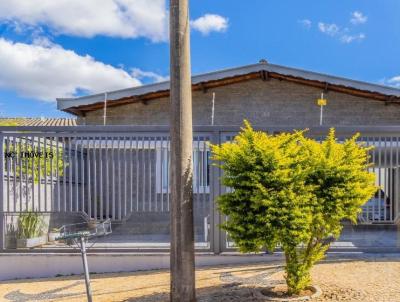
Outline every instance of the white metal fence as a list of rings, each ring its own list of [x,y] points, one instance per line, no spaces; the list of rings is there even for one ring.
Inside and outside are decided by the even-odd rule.
[[[162,127],[80,126],[76,127],[13,127],[0,129],[0,198],[0,209],[6,215],[29,211],[37,211],[43,213],[80,213],[88,219],[97,220],[111,219],[116,222],[123,222],[133,215],[140,215],[150,213],[163,215],[169,213],[170,201],[169,172],[170,168],[169,137],[168,128]],[[375,164],[371,169],[376,175],[376,181],[380,189],[364,207],[360,219],[360,223],[394,223],[399,217],[399,207],[400,127],[337,127],[337,133],[340,140],[357,132],[361,133],[360,141],[375,147],[371,154],[371,161]],[[216,144],[232,140],[239,129],[235,127],[195,127],[193,145],[194,175],[193,180],[195,226],[203,232],[201,237],[208,241],[211,250],[223,250],[229,246],[226,234],[219,231],[218,225],[222,219],[216,209],[214,200],[226,190],[219,182],[221,171],[211,163],[209,142]],[[319,139],[328,132],[328,128],[320,127],[309,130],[308,135]],[[270,132],[292,131],[292,128],[275,128],[263,129]],[[157,222],[148,220],[148,225]]]

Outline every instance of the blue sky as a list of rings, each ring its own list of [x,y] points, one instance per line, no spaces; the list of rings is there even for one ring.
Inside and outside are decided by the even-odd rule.
[[[52,1],[0,0],[0,116],[69,116],[56,110],[55,98],[99,92],[164,80],[169,74],[168,13],[168,1],[160,0],[64,0]],[[193,74],[254,63],[264,58],[273,63],[367,81],[400,87],[400,0],[353,0],[300,1],[286,0],[275,1],[257,0],[250,1],[206,0],[190,2],[192,26],[191,45]]]

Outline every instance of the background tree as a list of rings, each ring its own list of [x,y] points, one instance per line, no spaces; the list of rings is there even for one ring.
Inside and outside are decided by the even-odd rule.
[[[6,139],[3,143],[3,150],[12,156],[5,156],[4,168],[17,178],[16,186],[23,185],[23,191],[29,199],[31,192],[30,188],[34,183],[38,183],[39,179],[57,175],[60,177],[64,175],[64,169],[69,165],[64,159],[64,146],[45,146],[39,141],[34,141],[33,146],[26,136],[18,138],[12,137]],[[6,126],[13,127],[21,125],[21,119],[17,118],[13,119],[13,118],[0,120],[0,126],[4,127]],[[24,179],[30,180],[27,188]],[[14,194],[18,194],[18,190],[13,189]],[[15,183],[11,182],[11,186]]]
[[[363,205],[376,192],[375,177],[373,173],[368,172],[369,162],[368,149],[357,143],[358,134],[342,143],[337,142],[333,128],[322,143],[304,136],[304,131],[275,135],[254,131],[246,121],[245,126],[232,143],[212,146],[213,158],[221,163],[220,167],[224,172],[222,183],[234,190],[219,197],[218,202],[220,211],[230,218],[222,225],[242,252],[256,252],[267,246],[271,251],[280,245],[285,255],[286,263],[286,280],[289,294],[297,294],[311,284],[310,269],[318,260],[322,259],[331,242],[330,238],[338,238],[342,229],[341,221],[348,219],[355,223]]]

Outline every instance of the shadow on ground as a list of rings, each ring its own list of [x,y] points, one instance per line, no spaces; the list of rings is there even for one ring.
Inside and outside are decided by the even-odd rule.
[[[42,301],[51,300],[62,299],[70,297],[76,297],[85,294],[84,292],[79,292],[67,293],[63,294],[62,291],[67,290],[73,288],[77,286],[81,286],[82,282],[78,281],[72,284],[54,289],[38,293],[32,294],[27,294],[20,291],[22,290],[18,290],[7,293],[4,297],[7,301],[14,302],[21,302]]]
[[[261,301],[265,301],[265,299],[262,299],[261,292],[262,287],[242,287],[237,284],[227,284],[225,285],[217,286],[198,289],[196,291],[197,301],[200,302],[237,302],[241,301],[246,302]],[[125,300],[123,302],[156,302],[169,301],[169,293],[157,293],[149,295]]]

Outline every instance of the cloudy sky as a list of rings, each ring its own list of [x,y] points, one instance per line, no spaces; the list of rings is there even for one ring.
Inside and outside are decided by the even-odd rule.
[[[77,96],[135,86],[167,79],[169,73],[168,14],[168,0],[0,0],[0,116],[68,116],[56,110],[55,98]],[[195,74],[258,62],[262,57],[272,63],[311,70],[365,81],[400,87],[400,1],[396,0],[354,0],[299,1],[285,0],[276,1],[254,0],[250,1],[208,0],[191,0],[192,73]]]

